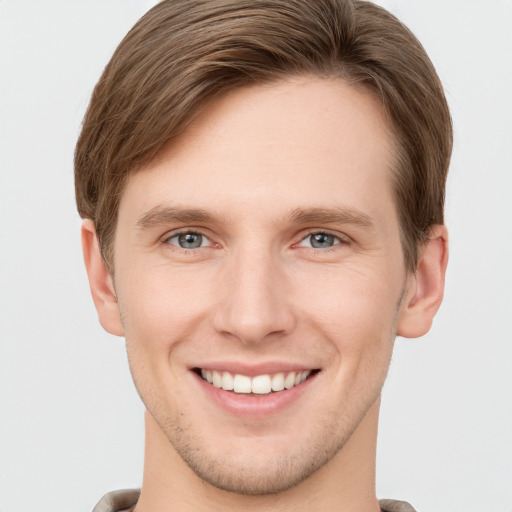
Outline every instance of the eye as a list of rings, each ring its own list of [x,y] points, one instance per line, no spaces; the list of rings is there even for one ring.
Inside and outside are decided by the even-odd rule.
[[[183,249],[194,249],[198,248],[205,247],[212,245],[211,241],[204,235],[200,233],[196,232],[183,232],[181,233],[177,233],[171,236],[164,241],[167,243],[179,247]]]
[[[323,232],[318,232],[316,233],[312,233],[305,237],[298,245],[302,247],[309,247],[317,249],[327,249],[339,244],[342,243],[341,239],[331,234]]]

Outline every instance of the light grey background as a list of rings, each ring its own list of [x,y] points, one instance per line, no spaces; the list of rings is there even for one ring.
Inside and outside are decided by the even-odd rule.
[[[123,340],[105,334],[97,322],[82,263],[79,236],[80,222],[74,206],[72,170],[73,149],[93,85],[123,35],[154,2],[129,0],[0,0],[0,512],[50,512],[89,511],[104,492],[117,488],[140,486],[143,454],[143,409],[133,387],[125,359]],[[377,482],[378,496],[408,499],[422,512],[512,512],[512,209],[510,197],[512,186],[512,68],[512,0],[390,0],[381,2],[408,24],[427,48],[445,85],[455,124],[455,146],[448,191],[447,220],[451,235],[451,254],[445,300],[431,333],[421,340],[399,340],[383,400]]]

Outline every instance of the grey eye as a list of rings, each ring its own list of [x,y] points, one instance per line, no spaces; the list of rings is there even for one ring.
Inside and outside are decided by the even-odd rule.
[[[324,233],[319,233],[317,234],[311,235],[311,243],[312,247],[317,248],[321,248],[332,247],[335,243],[335,237],[331,235]]]
[[[333,235],[326,233],[319,232],[319,233],[310,234],[301,241],[300,246],[307,247],[311,247],[316,249],[329,248],[340,243],[339,238]]]
[[[171,244],[179,247],[185,249],[193,249],[202,247],[208,245],[208,238],[199,233],[191,232],[185,233],[179,233],[169,238],[168,241]]]

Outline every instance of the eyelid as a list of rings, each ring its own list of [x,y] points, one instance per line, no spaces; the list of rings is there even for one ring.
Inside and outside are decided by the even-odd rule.
[[[343,233],[337,232],[327,229],[310,229],[305,234],[301,235],[298,244],[304,240],[313,235],[322,234],[328,235],[333,237],[337,239],[342,243],[348,243],[352,240],[349,236]]]
[[[178,229],[168,232],[161,238],[161,242],[165,244],[171,245],[178,249],[187,251],[192,250],[203,249],[206,247],[218,246],[206,232],[200,228],[178,228]],[[203,247],[199,247],[195,249],[187,249],[178,246],[180,245],[171,244],[170,240],[174,238],[185,234],[198,234],[205,238],[209,241],[209,245]]]
[[[188,227],[186,228],[178,228],[175,230],[168,232],[160,238],[161,243],[172,245],[182,250],[191,250],[179,247],[178,245],[170,244],[169,240],[184,234],[192,233],[201,235],[209,241],[209,245],[205,247],[220,246],[221,245],[213,241],[211,235],[207,234],[202,228]],[[292,245],[296,247],[301,245],[300,244],[310,236],[318,234],[325,234],[334,237],[338,242],[333,247],[338,245],[351,243],[352,239],[344,233],[334,232],[328,229],[309,229],[306,233],[301,235],[298,241]],[[327,249],[322,249],[312,248],[315,250],[325,251]],[[194,250],[200,249],[204,247],[200,247]]]
[[[309,229],[305,234],[300,237],[299,241],[295,243],[292,247],[299,249],[309,250],[319,254],[324,254],[341,249],[342,247],[350,244],[352,240],[349,236],[343,233],[338,232],[334,232],[328,229]],[[335,238],[335,243],[331,246],[326,247],[322,248],[316,248],[311,246],[303,245],[301,244],[310,237],[317,234],[323,234],[331,236]]]

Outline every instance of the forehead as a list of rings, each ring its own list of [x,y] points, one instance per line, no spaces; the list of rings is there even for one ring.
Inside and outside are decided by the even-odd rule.
[[[206,107],[184,133],[168,147],[150,164],[130,176],[120,204],[120,214],[147,211],[160,204],[209,209],[253,218],[255,214],[264,215],[263,204],[269,214],[283,214],[296,208],[343,206],[366,210],[369,215],[383,215],[378,209],[392,203],[390,176],[394,152],[392,135],[383,108],[370,92],[349,85],[340,79],[325,79],[303,77],[283,82],[240,89],[230,93]]]

